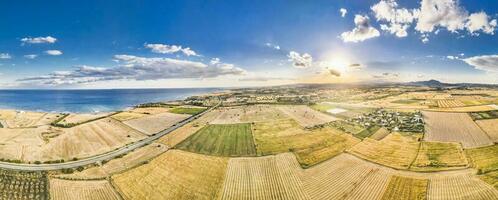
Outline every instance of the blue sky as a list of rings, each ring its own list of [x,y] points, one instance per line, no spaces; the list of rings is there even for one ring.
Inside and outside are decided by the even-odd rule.
[[[35,88],[83,88],[248,86],[271,85],[304,82],[407,81],[437,79],[448,82],[467,82],[498,83],[498,40],[495,29],[498,10],[498,1],[447,0],[383,1],[213,1],[84,1],[77,3],[65,1],[30,1],[0,2],[0,74],[0,87]],[[429,12],[437,6],[438,12]],[[347,12],[342,16],[341,9]]]

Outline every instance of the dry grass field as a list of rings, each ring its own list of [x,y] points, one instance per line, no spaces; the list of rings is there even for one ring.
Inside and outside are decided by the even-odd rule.
[[[199,118],[177,129],[162,137],[157,141],[164,144],[165,144],[170,147],[174,147],[175,146],[198,131],[199,130],[207,125],[217,117],[221,113],[211,111],[203,115]]]
[[[479,112],[496,110],[498,109],[494,106],[496,105],[479,105],[475,106],[466,106],[462,107],[444,108],[438,108],[424,109],[428,111],[447,112],[455,112],[462,113],[475,112]]]
[[[53,113],[30,112],[21,111],[5,110],[0,110],[0,118],[3,122],[2,124],[7,128],[14,128],[33,127],[38,126],[47,125],[59,118],[62,115]]]
[[[56,179],[55,178],[50,180],[50,195],[52,200],[120,200],[121,198],[111,185],[107,180],[91,181],[75,181]]]
[[[298,105],[296,106],[279,106],[277,107],[281,112],[286,114],[287,115],[291,118],[297,121],[301,126],[306,127],[312,127],[318,125],[327,123],[333,121],[338,120],[338,119],[334,117],[317,111],[310,108],[310,107],[303,105]]]
[[[139,118],[126,121],[122,122],[127,125],[139,131],[148,135],[156,134],[157,133],[172,126],[173,125],[189,117],[190,115],[181,114],[165,113],[161,113],[159,114],[151,115]]]
[[[468,114],[464,113],[457,113],[435,112],[423,112],[425,122],[425,126],[426,134],[423,140],[430,141],[453,142],[457,142],[462,143],[464,148],[472,148],[492,145],[493,143],[490,139],[478,126],[471,118]]]
[[[100,166],[92,167],[84,170],[80,172],[77,171],[71,174],[65,174],[57,175],[56,177],[67,179],[102,179],[118,173],[120,173],[132,168],[143,164],[154,158],[167,151],[168,149],[165,144],[153,143],[152,144],[142,147],[131,152],[127,154],[120,158],[116,158],[111,160]]]
[[[437,171],[453,169],[458,168],[464,168],[468,166],[468,162],[466,158],[462,148],[460,144],[456,143],[425,142],[422,142],[420,147],[419,152],[417,157],[410,168],[410,170],[423,171]]]
[[[498,199],[498,191],[490,185],[482,181],[471,173],[462,173],[450,176],[438,175],[432,176],[431,175],[427,194],[428,200],[470,200],[468,199],[477,200],[485,200]]]
[[[210,112],[218,113],[216,118],[210,123],[215,124],[224,124],[243,123],[262,122],[270,120],[281,119],[288,117],[278,110],[276,106],[270,105],[250,105],[248,106],[224,107],[217,108],[217,109]]]
[[[406,177],[398,176],[391,176],[388,186],[382,197],[382,200],[423,200],[427,199],[426,193],[427,189],[428,181],[427,179],[422,179]]]
[[[17,128],[13,129],[7,128],[0,128],[0,158],[12,160],[34,160],[38,158],[42,147],[45,143],[40,134],[44,132],[49,132],[49,127],[43,126],[44,127],[30,128]]]
[[[364,159],[384,165],[398,169],[407,169],[415,158],[416,158],[419,147],[419,143],[414,137],[408,136],[404,136],[398,133],[392,133],[385,138],[379,141],[373,139],[367,138],[360,143],[354,146],[347,151],[353,154]]]
[[[82,123],[99,118],[102,118],[108,115],[110,115],[110,113],[93,113],[79,114],[74,113],[70,114],[56,124],[65,125],[78,124]]]
[[[147,114],[132,112],[128,111],[124,111],[111,116],[111,118],[113,118],[119,121],[125,121],[139,118],[147,116]]]
[[[374,134],[370,136],[371,139],[380,140],[381,140],[390,134],[390,131],[383,127],[381,128],[374,133]]]
[[[209,125],[201,129],[195,134],[191,136],[179,144],[174,147],[186,151],[211,155],[236,157],[245,156],[256,156],[256,151],[251,129],[251,124],[245,123],[241,123],[239,124],[217,124]]]
[[[497,171],[493,171],[480,175],[479,176],[480,179],[488,183],[493,186],[494,186],[495,189],[498,190],[498,169]]]
[[[215,199],[219,196],[222,187],[228,161],[226,158],[202,155],[176,150],[169,150],[153,160],[149,163],[119,174],[113,176],[112,180],[122,195],[125,199]]]
[[[311,199],[302,191],[303,186],[299,176],[300,168],[293,155],[289,153],[273,156],[269,156],[254,158],[234,158],[230,159],[223,188],[222,199]]]
[[[442,108],[446,108],[459,107],[465,106],[465,104],[458,100],[451,99],[448,99],[444,100],[437,100],[438,107]]]
[[[165,107],[137,107],[139,108],[134,108],[128,111],[129,112],[141,114],[152,115],[168,112],[172,109],[171,108]]]
[[[340,153],[359,142],[360,140],[331,127],[320,128],[311,130],[303,129],[292,118],[283,120],[255,123],[252,128],[258,155],[268,155],[291,151],[295,153],[298,157],[299,162],[305,167],[308,167],[332,157]]]
[[[56,137],[51,139],[48,144],[44,145],[41,151],[42,156],[39,160],[51,160],[62,159],[69,160],[75,158],[73,157],[81,158],[104,153],[138,140],[145,138],[145,135],[127,126],[116,120],[109,118],[105,118],[99,120],[87,123],[66,129],[62,129],[63,133]]]
[[[491,119],[487,120],[479,120],[475,121],[484,131],[490,138],[493,142],[498,143],[498,119]]]
[[[479,173],[485,173],[498,170],[498,145],[495,145],[491,146],[472,149],[467,149],[465,150],[469,158],[472,163],[473,167],[478,169],[482,172]]]

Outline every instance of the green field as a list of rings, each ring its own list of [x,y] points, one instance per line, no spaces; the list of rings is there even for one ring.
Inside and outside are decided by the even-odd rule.
[[[356,134],[354,134],[354,136],[359,138],[361,139],[365,139],[363,138],[369,137],[379,130],[382,127],[376,126],[371,126],[367,128],[360,132]]]
[[[169,112],[179,114],[185,114],[194,115],[202,112],[206,110],[208,108],[200,107],[176,107],[169,110]]]
[[[495,155],[498,155],[498,145],[492,145],[494,146],[480,147],[481,148],[467,149],[465,150],[473,165],[473,167],[478,169],[480,174],[481,173],[485,173],[498,170],[498,157]]]
[[[209,125],[203,128],[176,146],[176,148],[192,152],[220,156],[256,156],[256,151],[251,129],[251,125],[246,123],[241,124],[221,124]]]

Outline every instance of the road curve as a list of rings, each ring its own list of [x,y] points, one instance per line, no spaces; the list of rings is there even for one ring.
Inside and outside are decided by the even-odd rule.
[[[75,161],[70,161],[62,163],[44,164],[32,164],[18,163],[0,162],[0,168],[3,169],[23,171],[39,171],[58,170],[63,169],[74,168],[91,164],[99,162],[106,160],[110,160],[116,157],[127,153],[133,150],[141,147],[148,144],[173,131],[198,118],[208,112],[219,106],[222,102],[196,115],[194,115],[162,131],[151,136],[136,142],[127,145],[112,151]]]

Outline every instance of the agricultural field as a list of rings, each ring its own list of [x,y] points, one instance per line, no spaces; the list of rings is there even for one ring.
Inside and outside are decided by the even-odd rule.
[[[120,200],[121,198],[111,185],[107,180],[87,181],[76,181],[57,179],[50,179],[50,195],[52,200]]]
[[[338,121],[331,122],[330,125],[340,130],[353,135],[357,134],[363,131],[365,128],[361,127],[363,126],[357,125],[357,124],[342,120],[338,120]]]
[[[495,119],[497,119],[498,117],[498,110],[491,110],[493,111],[478,112],[474,112],[470,113],[471,117],[475,120]]]
[[[130,110],[127,112],[135,113],[139,114],[152,115],[163,113],[171,111],[171,108],[169,107],[138,107]]]
[[[462,107],[444,108],[436,108],[424,109],[428,111],[445,112],[453,112],[460,113],[479,112],[483,112],[497,110],[496,105],[477,105],[475,106],[466,106]]]
[[[469,159],[472,163],[473,167],[478,169],[480,174],[498,170],[498,145],[494,145],[492,146],[484,147],[471,149],[467,149],[465,150],[467,154]]]
[[[398,176],[391,176],[388,186],[382,197],[382,200],[423,200],[427,199],[426,192],[428,183],[428,179],[422,179],[406,177]]]
[[[366,138],[371,136],[381,129],[383,127],[375,126],[376,125],[372,126],[366,128],[360,132],[356,134],[354,134],[354,136],[359,138],[362,139]]]
[[[9,171],[0,169],[0,199],[10,200],[11,199],[33,199],[46,200],[50,199],[48,188],[49,188],[48,180],[46,172],[27,172]]]
[[[45,145],[45,141],[41,138],[41,133],[47,132],[51,132],[49,127],[45,126],[34,128],[16,128],[12,129],[8,128],[0,128],[0,159],[7,160],[16,160],[20,161],[33,160],[37,159],[38,155],[41,150],[42,146]]]
[[[298,105],[296,106],[279,106],[277,107],[281,112],[286,114],[287,115],[291,118],[295,120],[303,127],[312,127],[318,125],[327,123],[333,121],[338,120],[338,119],[334,117],[314,110],[307,106],[302,105]]]
[[[157,133],[168,128],[177,123],[191,116],[183,114],[165,113],[161,113],[159,114],[151,115],[135,119],[124,121],[123,123],[139,131],[148,135],[156,134]]]
[[[220,113],[211,111],[203,115],[197,119],[177,129],[162,137],[157,141],[168,146],[169,147],[173,147],[192,135],[202,128],[206,126],[212,121],[218,117]]]
[[[491,119],[487,120],[479,120],[475,121],[483,130],[489,137],[493,142],[498,143],[498,119]]]
[[[494,171],[492,171],[484,174],[478,175],[479,178],[484,181],[493,186],[494,186],[495,189],[498,190],[498,170]]]
[[[152,144],[142,147],[131,152],[119,158],[116,158],[104,163],[100,166],[91,167],[86,169],[81,172],[77,171],[71,174],[62,174],[55,176],[58,178],[75,180],[96,179],[103,179],[110,176],[127,170],[132,168],[146,163],[150,160],[154,158],[167,151],[168,149],[165,144],[153,143]]]
[[[179,114],[183,114],[194,115],[202,112],[206,110],[207,109],[206,107],[188,106],[180,106],[173,108],[169,110],[169,112]]]
[[[300,168],[293,155],[289,153],[273,156],[269,156],[253,158],[233,158],[229,160],[228,166],[221,199],[306,199],[310,199],[302,190],[303,186],[299,176]]]
[[[29,112],[21,111],[4,110],[0,110],[0,118],[3,122],[2,124],[7,128],[27,128],[45,125],[47,125],[56,120],[62,115],[53,113]]]
[[[392,133],[383,139],[379,141],[370,138],[366,138],[360,143],[354,146],[347,151],[361,158],[387,166],[398,169],[408,169],[414,159],[416,158],[419,147],[419,143],[415,137],[411,136],[404,136],[398,133]]]
[[[149,163],[132,169],[116,175],[112,176],[112,181],[124,199],[215,199],[220,195],[228,162],[228,159],[219,157],[210,156],[175,150],[169,150],[153,160]]]
[[[292,118],[283,120],[255,123],[252,128],[258,155],[268,155],[286,152],[290,151],[296,153],[301,164],[306,167],[316,164],[340,153],[359,142],[360,140],[350,135],[331,127],[318,128],[311,130],[303,129]]]
[[[326,113],[338,118],[345,119],[351,118],[367,113],[371,112],[375,110],[375,108],[352,104],[335,103],[329,102],[322,102],[310,106],[311,108],[316,110],[322,112]]]
[[[59,125],[63,127],[70,127],[89,121],[106,117],[107,116],[111,114],[109,113],[94,113],[80,114],[72,113],[62,119],[63,120],[58,121],[56,125]]]
[[[442,175],[438,175],[430,176],[430,180],[427,195],[427,199],[432,200],[444,200],[448,199],[457,200],[461,200],[476,199],[485,200],[498,199],[498,191],[490,185],[482,181],[471,173],[462,173],[449,176]]]
[[[464,113],[457,113],[435,112],[423,112],[425,123],[425,128],[426,132],[424,140],[429,141],[452,142],[457,142],[462,143],[464,148],[472,148],[492,145],[493,143],[489,137],[479,127],[471,118],[468,114]]]
[[[209,125],[201,129],[194,134],[176,146],[175,148],[187,151],[211,155],[235,157],[233,156],[256,156],[256,151],[254,141],[251,130],[251,124],[245,123],[239,124],[217,124]]]
[[[447,99],[445,100],[437,100],[438,107],[443,108],[462,107],[467,105],[465,105],[465,104],[458,100],[451,99]]]
[[[137,112],[123,111],[124,112],[120,112],[111,116],[111,118],[115,119],[119,121],[125,121],[139,118],[143,117],[148,116],[148,114],[138,113]]]
[[[380,140],[381,140],[390,134],[390,131],[383,127],[381,128],[374,133],[374,134],[370,136],[371,139]]]
[[[241,123],[264,122],[269,120],[282,119],[288,117],[278,110],[276,106],[268,105],[250,105],[248,106],[224,107],[218,108],[210,112],[218,113],[217,118],[209,123],[216,124],[228,124]]]
[[[47,144],[42,147],[40,161],[49,160],[57,160],[59,159],[70,160],[74,158],[82,158],[107,152],[123,146],[129,143],[145,138],[145,135],[127,126],[116,120],[109,118],[106,118],[94,121],[66,129],[62,129],[63,132],[58,136],[49,140]]]
[[[410,168],[410,170],[421,171],[437,171],[453,169],[464,168],[468,166],[468,162],[461,146],[459,143],[452,143],[430,142],[422,142],[420,147],[419,152],[417,157]]]

